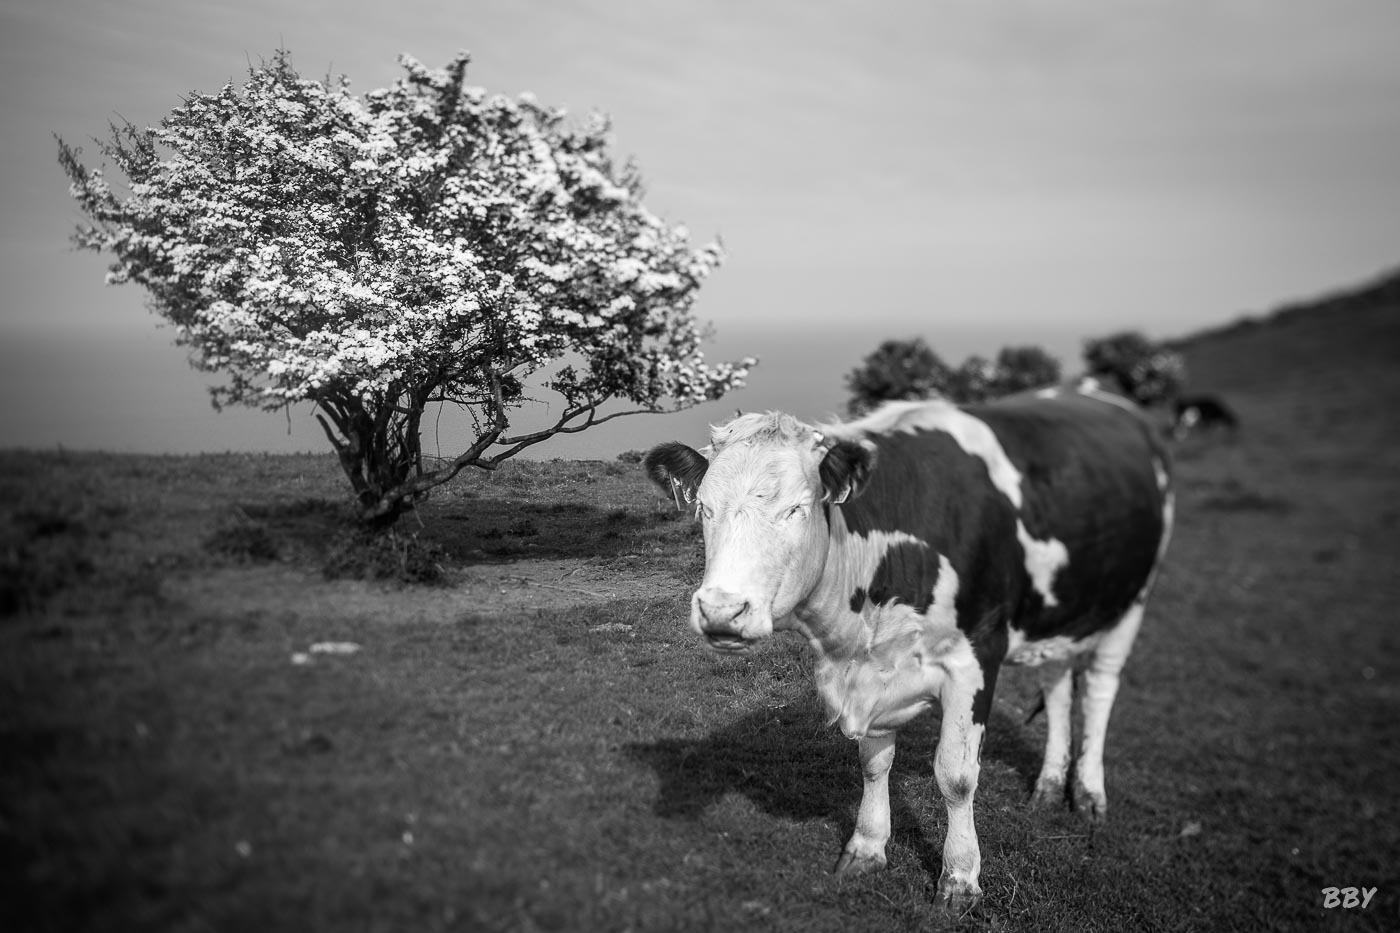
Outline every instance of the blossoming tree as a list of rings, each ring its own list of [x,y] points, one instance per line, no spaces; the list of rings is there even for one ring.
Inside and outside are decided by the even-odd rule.
[[[91,221],[74,236],[78,245],[113,254],[108,282],[137,282],[147,289],[153,309],[171,322],[196,367],[227,377],[211,389],[214,405],[243,404],[271,410],[310,401],[353,488],[363,521],[388,525],[428,490],[469,466],[491,469],[530,445],[628,414],[674,410],[717,398],[741,385],[755,359],[709,365],[691,307],[699,286],[723,258],[718,243],[692,250],[685,228],[669,226],[645,208],[636,167],[613,162],[606,118],[595,115],[579,126],[525,94],[514,100],[464,85],[468,56],[462,52],[440,71],[401,56],[406,75],[391,87],[355,97],[345,79],[303,80],[283,50],[237,85],[230,83],[215,94],[192,94],[155,129],[118,124],[98,146],[127,179],[122,191],[60,138],[58,154],[73,196]],[[440,402],[462,405],[471,413],[476,438],[459,456],[426,469],[419,435],[426,408]],[[511,412],[541,388],[561,397],[556,420],[539,430],[511,433]]]

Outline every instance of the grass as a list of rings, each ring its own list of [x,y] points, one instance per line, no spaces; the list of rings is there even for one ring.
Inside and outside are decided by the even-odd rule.
[[[1025,809],[1044,734],[1029,677],[1009,670],[1000,685],[976,801],[986,903],[969,918],[946,918],[931,907],[945,816],[932,774],[936,714],[903,733],[892,782],[895,826],[887,872],[847,881],[828,874],[852,826],[861,782],[854,746],[822,722],[804,646],[784,636],[743,661],[710,657],[685,630],[686,598],[702,568],[696,529],[628,463],[519,462],[451,485],[400,526],[442,565],[435,586],[326,578],[347,517],[333,458],[308,456],[117,457],[89,454],[0,452],[0,892],[0,930],[856,930],[1380,930],[1400,927],[1400,741],[1400,632],[1394,625],[1400,451],[1393,428],[1395,313],[1356,323],[1359,344],[1334,371],[1313,360],[1309,378],[1268,380],[1266,364],[1311,345],[1343,361],[1342,336],[1302,314],[1185,349],[1201,387],[1223,393],[1245,422],[1239,440],[1195,439],[1178,448],[1179,522],[1173,549],[1114,711],[1107,756],[1111,822],[1102,828]],[[1322,910],[1323,886],[1380,888],[1367,911]],[[293,664],[292,655],[322,640],[355,641],[362,650]]]

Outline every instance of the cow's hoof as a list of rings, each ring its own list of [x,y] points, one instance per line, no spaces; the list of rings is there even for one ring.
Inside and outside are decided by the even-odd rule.
[[[883,854],[869,855],[858,855],[849,851],[844,851],[833,870],[835,875],[848,877],[869,874],[883,870],[886,866],[886,859]]]
[[[974,909],[980,901],[982,892],[975,882],[957,879],[944,874],[939,879],[937,900],[939,907],[957,915],[963,915]]]
[[[1106,795],[1102,792],[1094,792],[1080,784],[1075,784],[1073,797],[1074,809],[1087,821],[1094,824],[1101,824],[1105,822],[1107,817],[1107,804]]]
[[[1051,810],[1063,808],[1066,802],[1066,787],[1062,781],[1053,781],[1041,779],[1037,783],[1030,800],[1031,808],[1039,810]]]

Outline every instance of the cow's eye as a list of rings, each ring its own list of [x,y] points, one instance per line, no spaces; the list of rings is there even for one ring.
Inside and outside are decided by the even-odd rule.
[[[784,515],[785,520],[790,520],[796,517],[803,512],[804,505],[799,503],[788,510]]]

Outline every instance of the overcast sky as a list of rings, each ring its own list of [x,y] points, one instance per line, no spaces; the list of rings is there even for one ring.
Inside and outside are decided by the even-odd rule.
[[[1041,343],[1074,368],[1082,338],[1131,327],[1162,338],[1359,282],[1400,264],[1400,4],[1392,0],[1227,0],[1223,2],[813,2],[539,2],[83,0],[4,0],[0,24],[0,229],[3,235],[0,367],[2,445],[152,451],[327,449],[312,422],[248,412],[212,412],[202,384],[133,286],[104,287],[105,258],[68,245],[79,214],[68,197],[52,134],[80,143],[118,117],[154,125],[190,90],[213,91],[283,44],[305,76],[344,73],[361,93],[394,81],[401,51],[439,67],[459,48],[473,53],[468,81],[502,93],[534,92],[544,103],[612,115],[619,151],[640,161],[651,208],[703,240],[722,235],[731,258],[704,288],[696,310],[718,330],[711,357],[762,356],[748,389],[687,415],[634,417],[536,449],[541,456],[602,457],[671,437],[702,443],[704,424],[743,406],[821,418],[842,408],[844,375],[883,338],[921,335],[951,363],[1010,344]],[[429,441],[454,454],[452,430]]]

